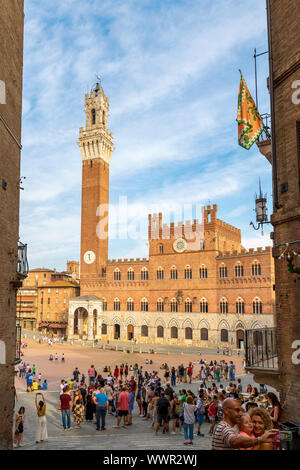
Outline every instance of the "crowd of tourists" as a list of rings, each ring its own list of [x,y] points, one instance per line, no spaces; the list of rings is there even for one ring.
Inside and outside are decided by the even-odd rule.
[[[133,425],[133,409],[137,409],[139,416],[134,418],[144,421],[155,434],[161,433],[174,435],[184,433],[184,445],[192,445],[195,433],[200,438],[204,436],[201,427],[204,421],[210,423],[208,432],[213,438],[213,449],[225,448],[270,449],[279,448],[278,442],[274,440],[275,431],[268,431],[278,427],[281,411],[280,403],[274,394],[268,393],[265,386],[261,384],[259,390],[249,384],[244,391],[240,379],[235,380],[235,366],[233,361],[208,361],[201,359],[190,363],[186,366],[170,367],[164,362],[158,371],[147,372],[144,365],[133,365],[123,364],[112,367],[106,366],[99,372],[92,364],[86,373],[81,373],[76,366],[70,380],[61,380],[58,410],[61,414],[62,426],[65,431],[94,423],[97,431],[106,431],[107,415],[115,417],[114,429]],[[47,440],[46,399],[37,391],[36,400],[38,423],[36,435],[36,443]],[[37,382],[39,387],[43,388],[40,375],[36,371],[35,365],[30,366],[24,362],[19,365],[19,376],[25,378],[28,391],[36,391],[32,383]],[[25,426],[25,410],[22,406],[16,416],[16,424],[15,445],[22,445],[23,433],[19,430]],[[194,381],[200,382],[198,392],[194,393],[189,386]],[[231,381],[224,387],[220,380]],[[153,361],[146,359],[146,365],[151,365]],[[70,425],[72,417],[76,427]]]

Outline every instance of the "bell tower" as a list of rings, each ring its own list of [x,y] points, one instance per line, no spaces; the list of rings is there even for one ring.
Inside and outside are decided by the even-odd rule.
[[[109,168],[112,152],[114,150],[113,141],[113,134],[107,129],[107,122],[109,114],[109,100],[106,96],[100,84],[98,82],[89,94],[85,94],[85,104],[86,122],[85,129],[81,127],[79,130],[79,139],[78,144],[81,152],[82,160],[82,199],[81,222],[81,279],[88,278],[101,277],[105,271],[105,267],[108,256],[108,216],[109,194]]]

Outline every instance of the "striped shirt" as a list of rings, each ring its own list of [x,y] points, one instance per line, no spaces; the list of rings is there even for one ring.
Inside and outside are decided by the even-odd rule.
[[[237,437],[237,434],[234,428],[224,421],[222,421],[222,422],[218,424],[215,430],[212,441],[212,450],[232,450],[232,447],[230,445],[230,441],[232,437]]]

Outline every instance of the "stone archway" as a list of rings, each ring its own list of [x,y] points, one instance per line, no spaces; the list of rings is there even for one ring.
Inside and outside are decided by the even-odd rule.
[[[244,330],[240,329],[239,328],[236,332],[236,345],[237,349],[244,349],[245,339],[245,334]]]
[[[134,326],[132,324],[128,324],[127,329],[127,339],[130,341],[134,339]]]

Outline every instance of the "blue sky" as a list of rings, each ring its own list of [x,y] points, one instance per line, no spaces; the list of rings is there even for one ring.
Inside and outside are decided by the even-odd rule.
[[[30,268],[45,267],[64,269],[67,260],[80,258],[81,158],[77,144],[79,127],[84,125],[84,95],[96,81],[95,74],[101,74],[103,88],[110,101],[109,129],[114,133],[115,146],[110,169],[110,203],[116,208],[120,197],[127,198],[129,218],[137,214],[141,224],[139,239],[110,240],[109,258],[147,257],[147,213],[168,209],[172,205],[217,203],[219,207],[218,217],[242,229],[243,244],[246,248],[271,245],[267,229],[264,237],[249,227],[250,220],[254,220],[254,195],[258,188],[258,177],[269,198],[269,214],[271,210],[271,166],[255,147],[247,151],[238,146],[236,117],[240,67],[254,97],[254,70],[253,51],[263,52],[267,50],[265,2],[261,0],[122,0],[48,1],[26,0],[25,5],[25,24],[22,176],[26,176],[25,189],[21,195],[21,216],[20,237],[28,246]],[[268,72],[267,54],[258,59],[260,113],[269,112],[269,99],[266,83]]]

